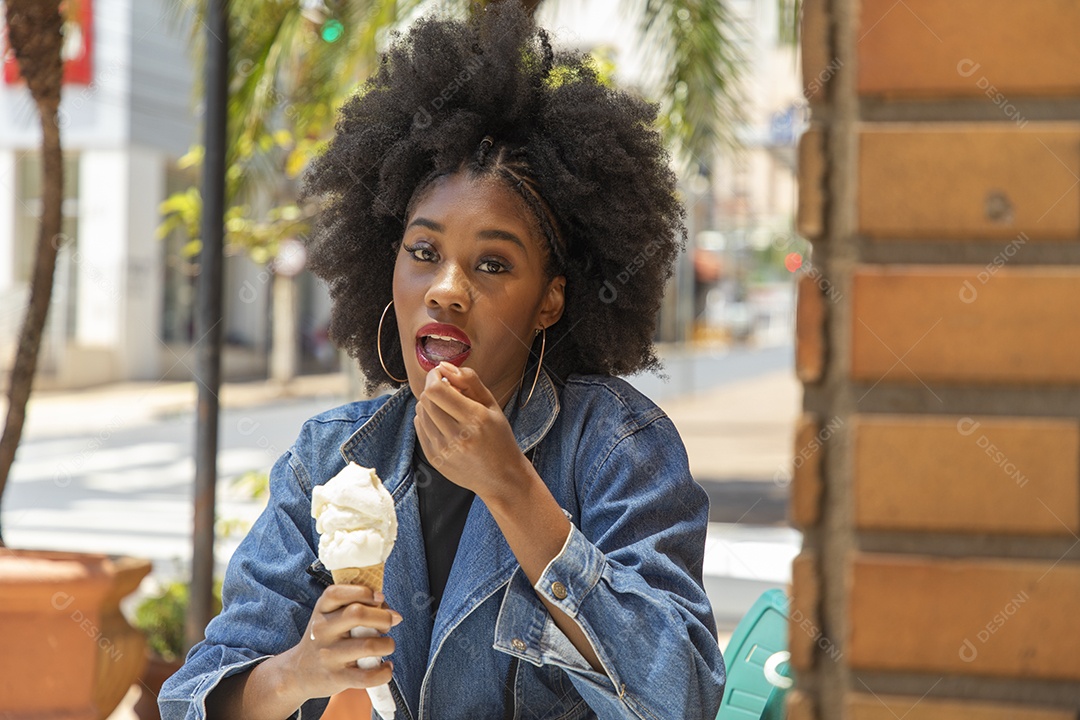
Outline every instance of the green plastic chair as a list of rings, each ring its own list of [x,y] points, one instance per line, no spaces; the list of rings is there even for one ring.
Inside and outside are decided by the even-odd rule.
[[[727,668],[727,682],[724,695],[716,720],[784,720],[784,696],[794,682],[787,649],[787,619],[788,599],[782,590],[772,589],[762,594],[737,626],[724,654]]]

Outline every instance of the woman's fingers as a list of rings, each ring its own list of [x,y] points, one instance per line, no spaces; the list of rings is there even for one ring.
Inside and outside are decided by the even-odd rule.
[[[370,588],[360,585],[335,585],[328,586],[318,601],[314,609],[317,613],[330,613],[354,603],[360,603],[377,607],[381,605],[384,600],[381,593],[377,596]]]
[[[497,402],[489,389],[480,379],[477,373],[471,368],[455,366],[449,363],[442,362],[435,370],[440,372],[441,376],[446,378],[448,384],[466,398],[490,408],[501,408],[501,404]]]
[[[372,669],[360,668],[354,664],[350,667],[344,668],[342,672],[348,680],[349,686],[362,689],[388,684],[391,680],[393,667],[392,662],[386,661]]]
[[[438,405],[426,390],[422,395],[418,404],[418,413],[423,412],[432,422],[434,426],[444,438],[453,437],[461,422]],[[450,390],[456,394],[456,391]]]
[[[401,615],[385,606],[381,593],[377,595],[365,586],[333,585],[325,590],[316,605],[305,641],[316,642],[324,647],[347,635],[353,627],[368,627],[385,634],[394,625],[402,621]]]
[[[367,658],[380,658],[393,654],[395,647],[394,640],[387,636],[380,636],[344,638],[325,648],[321,653],[323,662],[331,667],[355,667],[357,660]]]
[[[417,433],[417,436],[426,455],[430,456],[438,453],[441,442],[440,434],[437,427],[428,415],[425,409],[418,405],[416,414],[414,420],[414,427]]]
[[[331,613],[324,613],[322,622],[313,624],[312,632],[317,639],[328,640],[346,635],[353,627],[370,627],[381,633],[386,633],[394,625],[400,622],[400,615],[388,609],[377,608],[359,603],[355,603]]]

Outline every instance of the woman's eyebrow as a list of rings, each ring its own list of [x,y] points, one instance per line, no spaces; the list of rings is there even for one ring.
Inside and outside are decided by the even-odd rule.
[[[444,226],[432,220],[421,217],[413,219],[409,224],[406,229],[413,227],[414,225],[424,227],[437,232],[441,233],[445,231]]]
[[[518,236],[508,231],[496,229],[491,229],[487,230],[483,230],[478,233],[478,237],[482,239],[486,239],[505,240],[517,244],[523,251],[528,252],[526,246]]]
[[[480,239],[505,240],[518,245],[527,255],[528,251],[523,241],[515,234],[506,230],[494,229],[481,230],[476,236]],[[406,229],[416,226],[424,227],[436,232],[441,233],[445,233],[445,227],[441,224],[433,220],[422,217],[416,217],[408,225]]]

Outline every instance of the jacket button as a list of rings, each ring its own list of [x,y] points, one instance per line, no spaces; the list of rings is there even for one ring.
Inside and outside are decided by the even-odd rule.
[[[557,599],[562,600],[567,597],[567,588],[560,582],[556,581],[551,584],[551,592]]]
[[[518,652],[524,652],[526,649],[526,644],[522,640],[518,638],[514,638],[511,642],[513,649]]]

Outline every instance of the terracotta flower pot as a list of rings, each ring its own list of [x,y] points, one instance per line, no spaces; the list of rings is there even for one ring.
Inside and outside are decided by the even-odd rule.
[[[0,692],[7,718],[20,720],[99,720],[110,714],[140,670],[143,659],[142,640],[118,613],[119,599],[135,588],[151,567],[148,561],[116,559],[96,554],[0,549],[0,637],[4,637],[4,651],[0,653]]]
[[[99,711],[98,720],[105,720],[124,698],[134,678],[139,677],[146,662],[146,643],[144,634],[130,625],[120,610],[120,603],[122,599],[137,589],[142,580],[151,571],[151,562],[144,559],[128,557],[113,558],[113,583],[101,606],[101,626],[102,636],[109,639],[111,644],[107,647],[99,646],[94,700]]]

